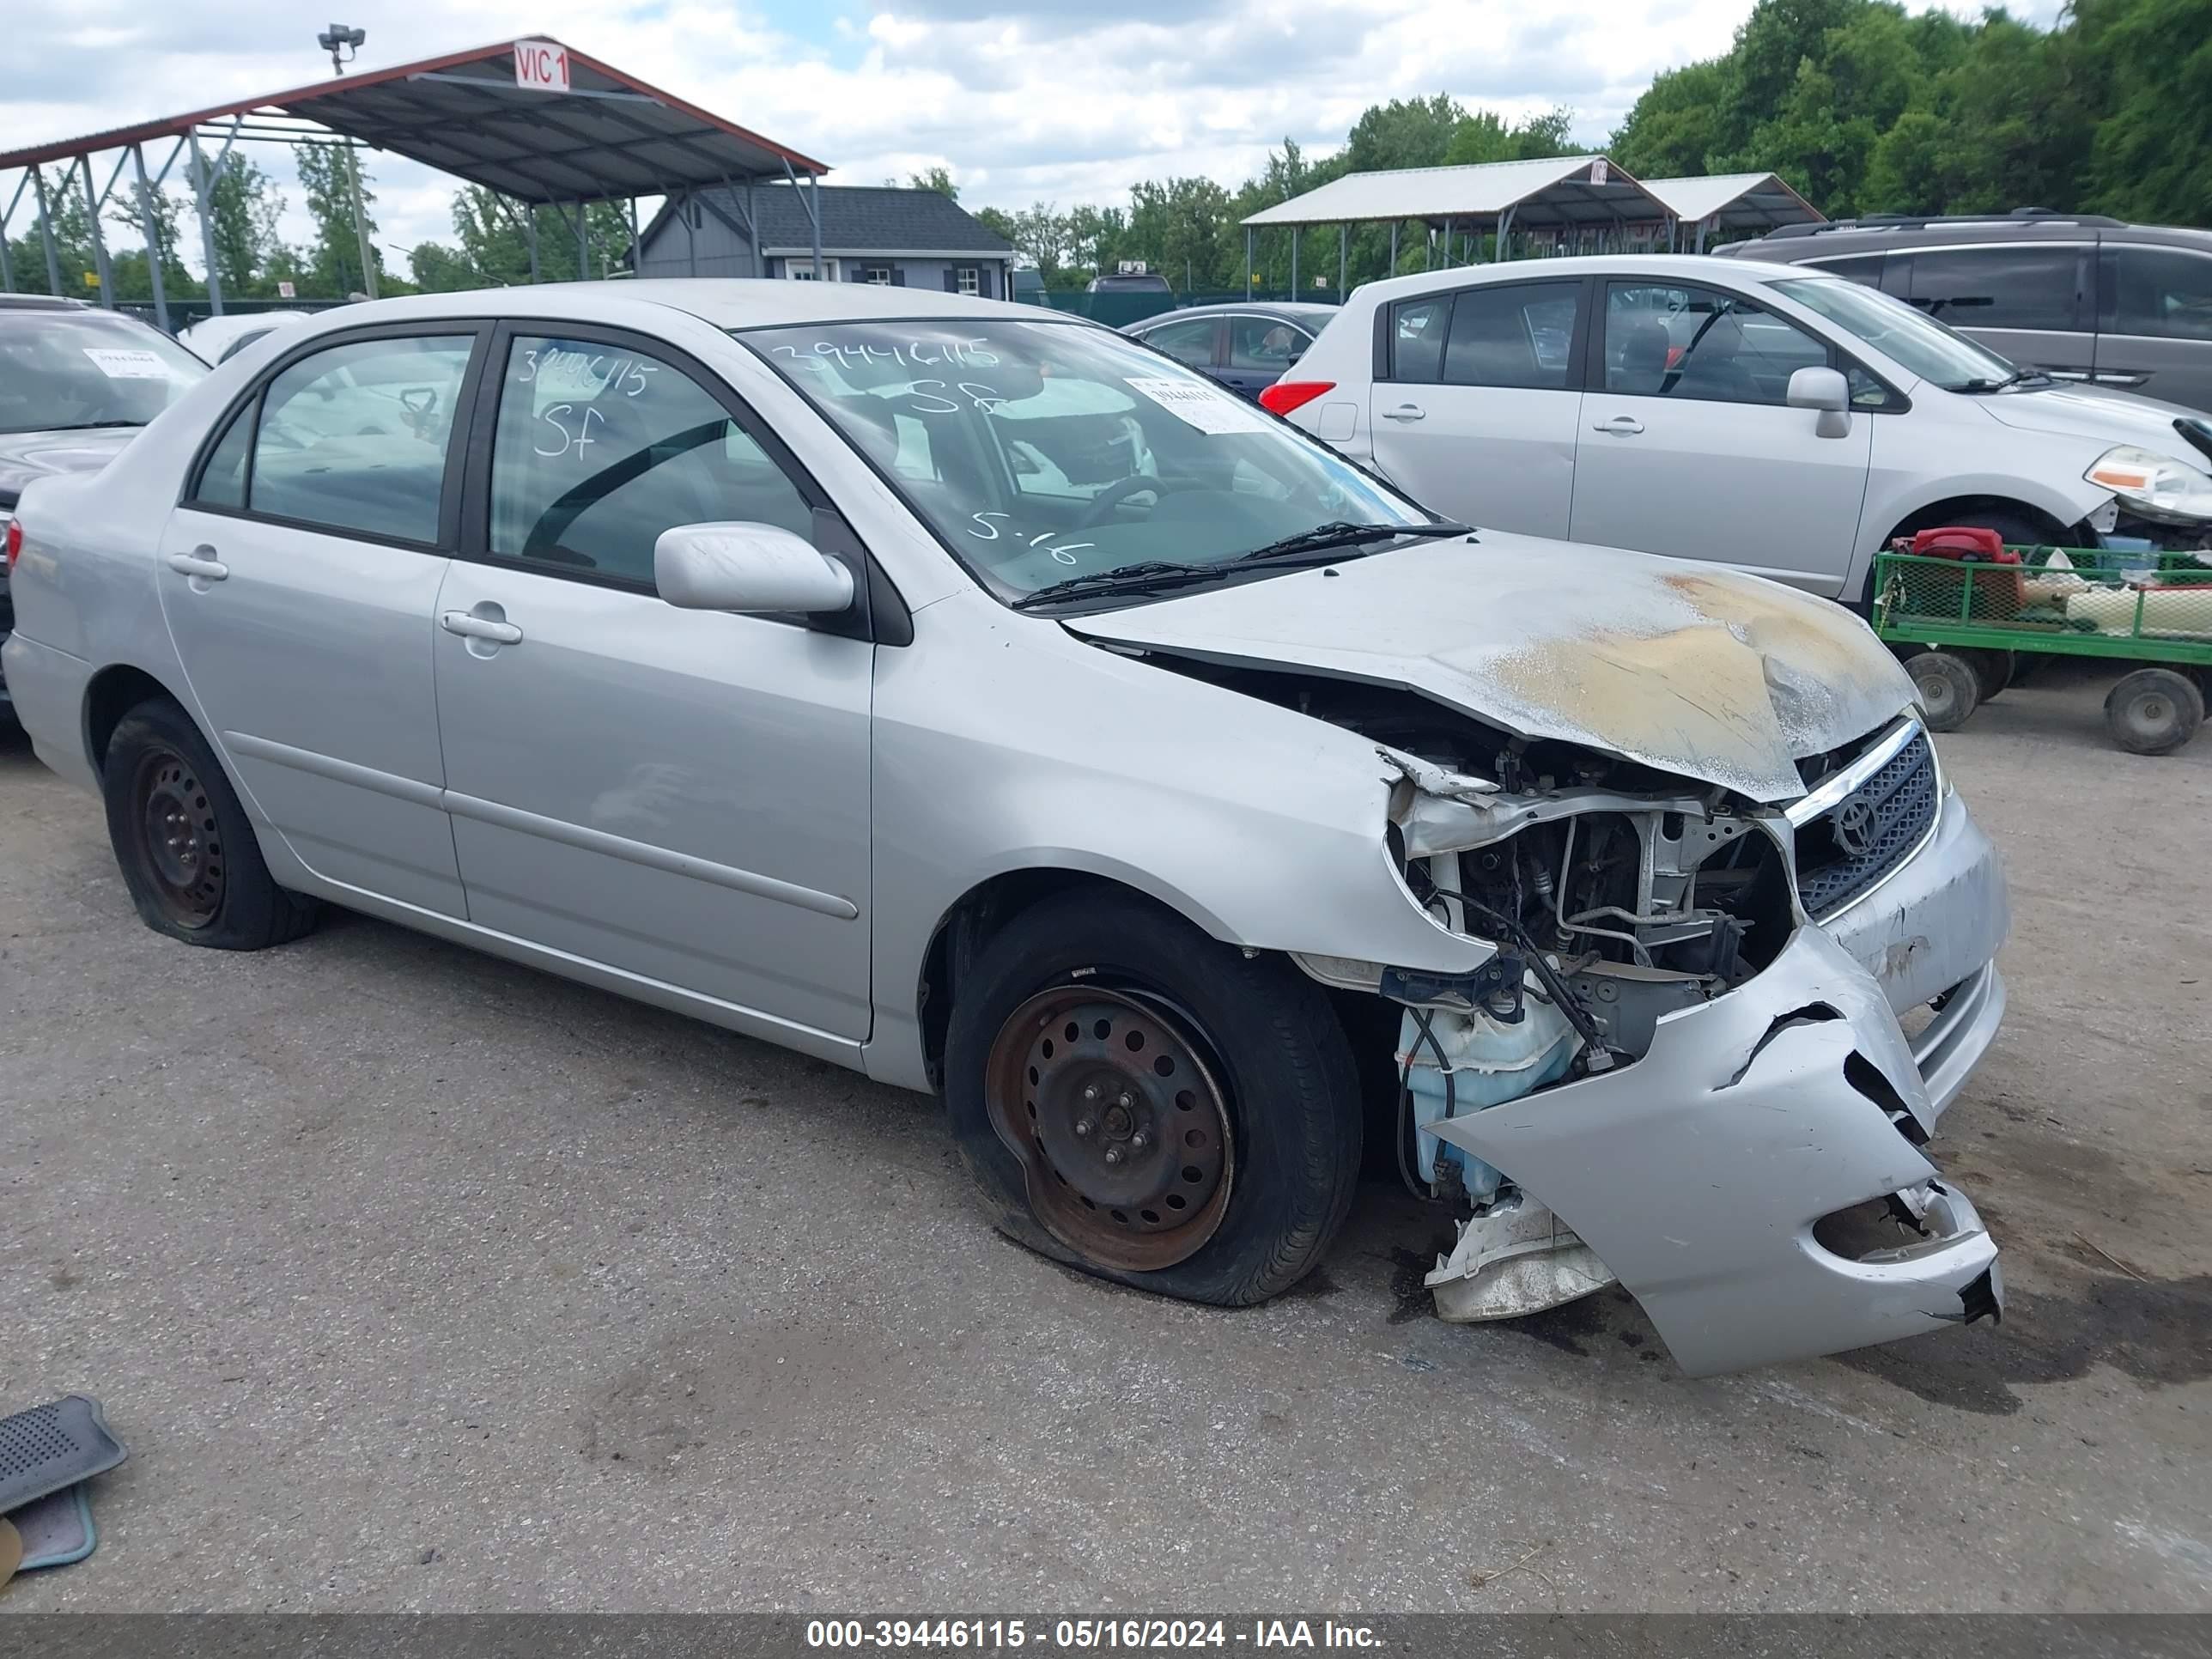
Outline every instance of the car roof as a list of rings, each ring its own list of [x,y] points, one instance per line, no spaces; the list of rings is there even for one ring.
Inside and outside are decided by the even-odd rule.
[[[1367,283],[1356,289],[1354,298],[1365,297],[1382,301],[1488,283],[1575,280],[1589,275],[1662,278],[1684,282],[1723,280],[1738,283],[1806,279],[1807,272],[1796,266],[1775,261],[1694,254],[1618,254],[1538,258],[1467,266],[1453,266]]]
[[[1972,241],[1977,243],[2059,241],[2077,243],[2093,238],[2101,241],[2212,250],[2212,231],[2191,228],[2128,223],[2089,214],[2075,216],[2039,215],[2032,217],[1953,216],[1894,222],[1845,221],[1755,238],[1716,251],[1723,256],[1805,260],[1857,252],[1869,253]]]
[[[1127,325],[1133,331],[1186,318],[1243,314],[1255,314],[1300,322],[1325,322],[1340,309],[1337,306],[1322,303],[1255,301],[1223,302],[1178,308],[1148,317]]]
[[[750,278],[683,278],[679,277],[492,288],[356,303],[320,313],[308,327],[373,325],[382,322],[463,317],[587,319],[599,313],[616,316],[641,305],[688,313],[722,330],[832,322],[933,319],[1084,320],[1036,306],[921,289],[872,284]]]

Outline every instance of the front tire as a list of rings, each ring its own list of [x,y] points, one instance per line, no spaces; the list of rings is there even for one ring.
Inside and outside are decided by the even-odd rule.
[[[246,813],[209,745],[183,709],[167,699],[153,699],[131,709],[113,730],[103,765],[103,792],[110,836],[119,868],[142,919],[153,930],[184,942],[217,949],[252,950],[283,943],[309,932],[319,915],[316,902],[278,887],[270,875]]]
[[[1361,1112],[1351,1051],[1321,989],[1279,957],[1249,957],[1137,896],[1092,890],[1053,897],[1018,916],[987,944],[957,994],[946,1047],[946,1098],[952,1131],[995,1226],[1019,1242],[1077,1268],[1143,1290],[1218,1305],[1249,1305],[1279,1295],[1317,1265],[1348,1211],[1360,1162]]]
[[[1980,684],[1973,667],[1963,658],[1947,650],[1929,650],[1913,655],[1905,665],[1919,696],[1929,730],[1946,733],[1962,726],[1981,700]]]
[[[2171,668],[2154,667],[2136,670],[2121,679],[2109,693],[2104,707],[2110,734],[2118,746],[2134,754],[2154,756],[2169,753],[2190,742],[2205,718],[2205,702],[2196,679]]]

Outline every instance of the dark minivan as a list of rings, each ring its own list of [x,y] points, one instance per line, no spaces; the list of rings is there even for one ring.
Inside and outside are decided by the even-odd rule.
[[[2212,231],[2130,224],[2114,218],[2022,210],[2000,216],[1875,216],[1785,228],[1717,251],[1723,255],[1812,266],[1879,288],[1984,343],[2004,356],[2063,378],[2118,388],[2212,412]]]

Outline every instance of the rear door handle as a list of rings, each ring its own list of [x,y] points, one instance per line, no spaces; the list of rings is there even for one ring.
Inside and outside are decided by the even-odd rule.
[[[190,552],[176,552],[166,556],[166,562],[171,569],[185,575],[214,581],[226,579],[228,574],[227,566],[216,558],[213,548],[203,546]]]
[[[1418,405],[1407,403],[1383,411],[1383,417],[1395,421],[1407,422],[1417,421],[1425,418],[1425,411]]]
[[[493,621],[458,611],[446,611],[440,617],[441,626],[447,631],[467,638],[481,640],[504,645],[520,643],[525,636],[520,627],[503,622]]]
[[[1632,416],[1622,415],[1594,423],[1592,430],[1601,433],[1620,435],[1632,435],[1642,433],[1644,429],[1642,422]]]

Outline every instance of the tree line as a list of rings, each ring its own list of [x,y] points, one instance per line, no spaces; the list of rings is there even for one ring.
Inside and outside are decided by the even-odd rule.
[[[1972,21],[1882,0],[1759,0],[1724,52],[1656,76],[1601,148],[1637,178],[1773,170],[1831,216],[1876,212],[1994,212],[2027,205],[2166,223],[2212,225],[2212,0],[2074,0],[2046,29],[1993,8]],[[1348,173],[1578,154],[1569,109],[1514,121],[1441,93],[1369,106],[1334,154],[1316,160],[1287,139],[1240,185],[1192,175],[1139,181],[1123,204],[981,210],[976,216],[1017,247],[1051,287],[1079,287],[1095,274],[1139,259],[1184,290],[1243,289],[1246,276],[1243,217]],[[258,167],[234,160],[212,191],[216,264],[228,296],[272,299],[286,280],[302,295],[335,297],[361,289],[360,258],[339,151],[325,146],[296,152],[313,236],[296,246],[277,237],[285,200]],[[454,197],[453,241],[427,241],[405,252],[406,276],[387,270],[374,230],[374,192],[365,174],[362,191],[384,293],[528,282],[532,227],[543,276],[566,278],[580,269],[574,225],[551,210],[522,210],[473,186]],[[134,197],[121,188],[108,209],[112,280],[125,300],[151,295]],[[46,174],[64,289],[74,293],[94,266],[82,196]],[[155,207],[167,291],[176,299],[204,292],[178,258],[179,198],[173,190]],[[620,264],[630,230],[618,204],[589,209],[588,242],[594,274]],[[1352,283],[1382,275],[1390,264],[1390,226],[1352,227],[1345,264]],[[1251,275],[1256,287],[1291,287],[1291,235],[1275,229],[1257,237]],[[1336,236],[1306,234],[1298,286],[1336,286]],[[1420,270],[1446,256],[1430,228],[1400,227],[1398,270]],[[43,287],[45,257],[34,232],[10,245],[17,286]],[[941,167],[908,181],[957,196],[958,185]]]

